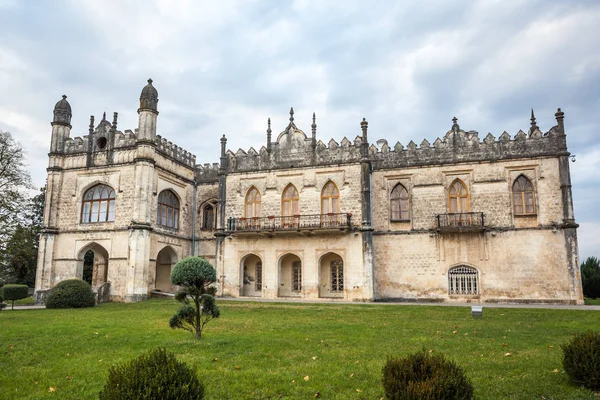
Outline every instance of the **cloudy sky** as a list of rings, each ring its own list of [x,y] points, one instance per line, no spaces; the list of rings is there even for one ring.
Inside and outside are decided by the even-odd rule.
[[[535,108],[538,125],[545,131],[555,124],[554,114],[558,106],[564,110],[569,150],[578,156],[571,166],[581,257],[600,256],[600,219],[598,195],[600,183],[600,1],[466,1],[305,0],[287,1],[103,0],[0,0],[0,130],[10,131],[26,148],[32,177],[37,186],[44,185],[53,106],[66,93],[73,109],[72,136],[86,135],[90,116],[119,111],[119,129],[136,129],[139,92],[150,76],[159,92],[159,133],[197,155],[197,163],[218,162],[219,137],[226,133],[230,150],[260,148],[266,141],[266,118],[271,117],[275,132],[287,126],[289,106],[294,106],[297,125],[308,132],[313,111],[317,113],[318,136],[325,141],[359,135],[362,116],[368,119],[371,139],[386,138],[389,143],[430,140],[442,135],[451,127],[451,118],[456,114],[463,129],[498,136],[505,130],[511,134],[528,129],[530,109]]]

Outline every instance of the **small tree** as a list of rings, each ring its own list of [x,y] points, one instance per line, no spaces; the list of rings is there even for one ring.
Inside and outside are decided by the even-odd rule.
[[[595,257],[588,257],[585,262],[582,263],[581,268],[582,283],[583,293],[585,297],[592,298],[600,298],[600,261]]]
[[[176,295],[176,300],[182,303],[181,307],[173,317],[169,320],[169,326],[174,329],[178,328],[187,330],[194,334],[197,339],[201,339],[201,334],[204,327],[209,321],[220,316],[220,310],[216,304],[214,296],[216,289],[210,285],[216,282],[216,271],[206,259],[199,257],[188,257],[178,262],[174,267],[170,276],[171,284],[178,285],[182,288]]]
[[[7,284],[2,289],[4,300],[12,301],[12,309],[14,309],[14,301],[26,298],[29,296],[28,291],[29,290],[27,285],[13,284]]]

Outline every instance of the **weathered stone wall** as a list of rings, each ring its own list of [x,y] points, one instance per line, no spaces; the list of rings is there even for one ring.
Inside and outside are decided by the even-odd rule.
[[[550,229],[514,230],[479,233],[429,234],[427,233],[375,234],[375,289],[378,299],[432,300],[449,301],[501,302],[555,302],[576,303],[582,301],[572,286],[574,277],[569,275],[564,237],[560,231],[555,232]],[[458,265],[465,265],[476,268],[479,273],[479,296],[449,296],[448,269]]]
[[[360,235],[351,232],[339,233],[320,233],[313,236],[306,236],[299,234],[282,234],[267,238],[259,236],[251,237],[231,236],[224,241],[224,269],[216,271],[219,277],[221,291],[220,295],[237,297],[241,295],[242,281],[242,267],[244,258],[251,254],[258,256],[262,260],[263,276],[262,298],[276,298],[287,294],[280,292],[280,288],[290,284],[280,272],[281,263],[285,256],[291,254],[297,256],[302,264],[302,289],[300,293],[292,295],[299,298],[312,299],[319,298],[320,275],[328,273],[328,268],[325,264],[332,252],[341,257],[344,264],[344,293],[340,297],[355,300],[370,300],[370,288],[372,283],[365,281],[365,273],[362,256],[362,241]],[[327,292],[321,291],[322,297]]]
[[[521,160],[509,160],[501,162],[484,162],[473,164],[463,164],[440,166],[418,167],[374,171],[372,189],[373,225],[376,231],[388,231],[427,230],[436,228],[436,215],[448,213],[448,191],[455,179],[460,179],[466,186],[469,192],[470,212],[484,212],[486,228],[501,228],[549,226],[563,223],[562,205],[558,169],[558,159],[547,157]],[[526,176],[535,187],[536,215],[530,216],[513,216],[512,185],[520,175]],[[389,194],[397,184],[401,184],[408,190],[410,201],[410,222],[391,222]]]
[[[337,185],[340,195],[340,213],[352,213],[352,225],[359,225],[362,217],[360,199],[360,164],[314,168],[290,168],[285,170],[228,174],[227,181],[226,217],[244,217],[244,207],[246,195],[251,187],[256,187],[261,195],[261,216],[282,216],[282,193],[290,183],[295,186],[299,194],[300,215],[321,214],[321,195],[324,185],[330,180]]]

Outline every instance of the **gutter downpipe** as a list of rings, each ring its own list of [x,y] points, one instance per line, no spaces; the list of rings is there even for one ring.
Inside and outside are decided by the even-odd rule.
[[[192,241],[191,256],[195,256],[195,228],[196,222],[197,192],[197,180],[195,176],[193,181],[194,187],[193,197],[192,212]]]

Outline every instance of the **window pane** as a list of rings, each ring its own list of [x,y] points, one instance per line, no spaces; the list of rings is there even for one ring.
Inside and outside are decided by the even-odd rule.
[[[90,203],[87,202],[83,204],[82,222],[86,223],[90,222],[89,218],[90,208]]]
[[[450,213],[457,213],[458,211],[458,198],[454,197],[451,197],[449,203],[449,209]]]
[[[93,222],[98,222],[98,209],[99,204],[98,202],[94,202],[90,205],[92,206],[91,212],[91,216],[90,221]]]
[[[323,198],[322,201],[322,214],[326,214],[330,212],[329,207],[329,198]]]
[[[465,197],[461,197],[460,200],[460,212],[468,212],[467,203],[467,198]]]
[[[115,200],[110,200],[109,202],[108,221],[114,221],[115,219]]]
[[[108,205],[106,201],[105,201],[100,202],[99,220],[102,222],[107,220],[107,207]]]

